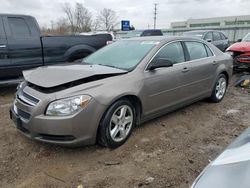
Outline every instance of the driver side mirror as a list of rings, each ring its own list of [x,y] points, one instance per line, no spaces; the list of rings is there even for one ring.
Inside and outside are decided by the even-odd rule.
[[[237,42],[242,42],[242,39],[238,39]]]
[[[212,43],[212,39],[206,39],[206,41],[210,43],[211,41]]]
[[[154,70],[158,68],[166,67],[170,67],[173,66],[173,62],[167,59],[163,59],[159,58],[160,59],[157,59],[154,61],[153,62],[148,68],[148,70]]]

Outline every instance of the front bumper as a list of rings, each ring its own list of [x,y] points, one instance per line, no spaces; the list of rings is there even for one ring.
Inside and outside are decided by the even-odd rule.
[[[234,59],[233,65],[234,67],[234,69],[250,69],[250,63],[242,62],[237,61],[237,59]]]
[[[28,104],[21,100],[17,97],[14,102],[10,110],[10,117],[15,124],[17,129],[28,138],[48,143],[51,143],[66,146],[73,146],[88,145],[95,144],[96,140],[97,129],[104,110],[104,106],[100,105],[96,100],[92,99],[86,108],[74,115],[70,116],[58,117],[48,116],[44,115],[44,112],[48,103],[40,100],[34,107]],[[26,91],[33,94],[33,96],[39,96],[35,94],[38,91],[32,91],[32,89],[25,87]]]

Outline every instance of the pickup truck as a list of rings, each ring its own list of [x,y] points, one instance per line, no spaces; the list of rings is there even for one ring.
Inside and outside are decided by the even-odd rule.
[[[112,40],[112,36],[109,34],[100,34],[88,36],[75,35],[69,36],[42,36],[37,22],[34,17],[25,15],[0,14],[0,84],[6,84],[18,81],[22,75],[22,71],[25,70],[41,66],[70,62],[83,58],[93,52],[107,44],[107,42]]]

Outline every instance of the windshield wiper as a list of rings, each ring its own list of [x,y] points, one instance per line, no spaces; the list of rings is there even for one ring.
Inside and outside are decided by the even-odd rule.
[[[122,70],[126,70],[112,65],[108,65],[100,64],[96,64],[98,65],[110,67]]]

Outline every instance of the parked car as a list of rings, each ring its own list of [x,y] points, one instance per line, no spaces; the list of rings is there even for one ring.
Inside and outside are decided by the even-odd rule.
[[[42,36],[38,25],[34,17],[21,15],[4,14],[0,14],[0,85],[11,82],[22,75],[22,71],[28,69],[46,65],[56,64],[68,61],[69,62],[85,57],[100,48],[106,45],[106,42],[112,39],[111,35],[107,34],[100,35],[84,36]]]
[[[128,33],[123,36],[120,37],[123,38],[125,39],[126,38],[138,37],[149,36],[163,36],[163,34],[161,30],[157,29],[150,29],[146,30],[135,30],[127,32]]]
[[[233,55],[234,61],[234,70],[238,71],[240,70],[244,70],[248,69],[250,72],[250,33],[248,33],[243,39],[236,43],[230,46],[226,51],[230,53],[231,53],[232,57]]]
[[[110,31],[92,31],[88,32],[83,32],[78,34],[81,35],[88,36],[95,35],[110,34],[112,36],[112,40],[111,41],[115,39],[116,38],[114,32]]]
[[[210,42],[222,51],[225,52],[225,51],[230,45],[229,40],[224,33],[220,32],[221,31],[207,30],[197,30],[195,31],[191,31],[185,32],[184,31],[183,36],[191,36],[199,38],[205,40],[205,41]]]
[[[250,186],[249,176],[250,154],[250,142],[249,138],[250,132],[250,128],[248,128],[231,144],[227,148],[227,149],[220,154],[217,158],[208,165],[198,177],[193,184],[192,188],[237,188],[235,187],[244,188],[249,188]]]
[[[113,148],[120,146],[129,138],[133,129],[136,125],[197,101],[208,97],[215,102],[220,102],[223,98],[232,73],[232,58],[229,54],[223,53],[211,44],[199,39],[180,37],[140,37],[117,41],[103,48],[85,58],[82,63],[76,64],[42,67],[24,72],[25,81],[18,87],[15,100],[10,112],[11,118],[15,123],[18,130],[28,137],[40,141],[64,145],[94,144],[97,140],[102,145]]]

